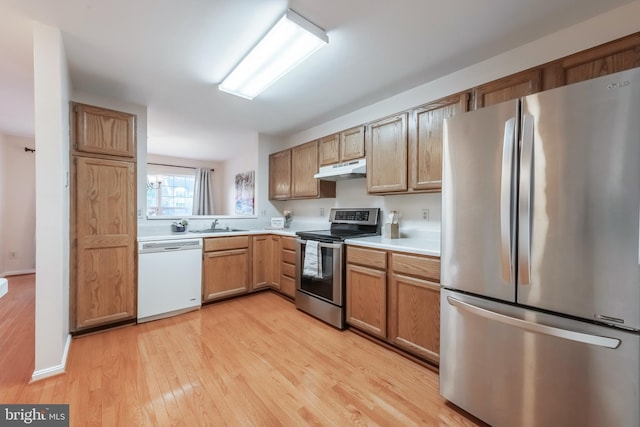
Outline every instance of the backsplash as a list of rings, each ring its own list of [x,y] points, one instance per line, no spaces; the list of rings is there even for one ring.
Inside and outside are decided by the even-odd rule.
[[[328,221],[329,209],[333,207],[377,207],[381,209],[383,223],[388,212],[394,210],[400,212],[400,218],[399,222],[401,231],[419,230],[440,231],[441,223],[441,193],[424,193],[380,196],[368,194],[366,188],[366,180],[360,178],[350,180],[338,181],[336,187],[336,198],[324,199],[300,200],[281,202],[272,202],[281,212],[286,209],[293,211],[292,227],[299,221],[324,223],[328,229]],[[428,220],[423,218],[425,208],[427,212]]]

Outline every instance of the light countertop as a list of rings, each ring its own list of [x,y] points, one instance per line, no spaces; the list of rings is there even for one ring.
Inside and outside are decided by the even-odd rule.
[[[418,254],[434,256],[440,256],[440,240],[431,238],[427,236],[400,237],[395,239],[387,238],[380,236],[372,236],[345,240],[345,244],[356,246],[396,251],[407,252]]]
[[[440,233],[437,231],[415,230],[402,231],[400,238],[392,239],[380,236],[346,239],[345,243],[349,245],[396,251],[406,252],[434,256],[440,256]],[[285,229],[272,229],[266,228],[238,231],[229,231],[210,233],[202,233],[189,231],[183,232],[171,232],[164,227],[139,229],[137,241],[142,242],[165,240],[174,240],[198,238],[219,237],[246,235],[273,234],[294,237],[299,228]]]
[[[202,233],[189,231],[183,232],[172,232],[165,229],[158,230],[145,230],[144,234],[139,234],[137,238],[137,242],[144,242],[162,240],[176,240],[198,238],[219,237],[223,237],[243,235],[276,234],[286,236],[295,237],[295,232],[290,230],[261,229],[255,230],[231,231]]]

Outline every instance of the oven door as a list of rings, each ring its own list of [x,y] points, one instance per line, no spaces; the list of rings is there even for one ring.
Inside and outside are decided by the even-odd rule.
[[[296,254],[296,289],[301,292],[328,302],[338,306],[342,306],[344,297],[343,280],[343,243],[339,242],[335,243],[331,243],[319,242],[318,249],[321,253],[322,271],[322,278],[309,277],[303,274],[306,246],[306,241],[301,239],[297,239]]]

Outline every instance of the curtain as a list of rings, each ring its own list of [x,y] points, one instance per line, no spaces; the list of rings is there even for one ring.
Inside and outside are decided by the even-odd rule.
[[[213,192],[213,172],[208,168],[196,168],[193,202],[193,215],[215,215]]]

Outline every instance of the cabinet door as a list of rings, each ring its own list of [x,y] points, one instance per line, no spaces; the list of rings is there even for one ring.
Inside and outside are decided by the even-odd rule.
[[[440,315],[440,288],[439,284],[422,279],[393,273],[390,278],[389,339],[393,344],[407,351],[431,360],[437,363],[439,359]]]
[[[538,92],[542,90],[542,69],[536,68],[511,75],[489,83],[474,88],[475,109],[477,109],[510,100],[515,99]]]
[[[443,124],[445,119],[468,109],[468,92],[448,97],[418,108],[413,111],[411,116],[409,144],[410,187],[414,190],[440,190],[442,177]]]
[[[387,317],[387,299],[386,272],[384,271],[356,265],[348,264],[346,269],[347,277],[347,306],[346,311],[347,321],[350,325],[385,340],[387,332],[387,325],[386,321]]]
[[[249,249],[236,249],[232,250],[215,252],[208,252],[204,254],[204,263],[203,300],[208,301],[244,293],[249,290]]]
[[[365,155],[365,139],[364,141],[365,130],[364,126],[360,126],[341,132],[340,135],[340,161],[343,162],[351,160],[363,158]]]
[[[136,317],[135,288],[136,194],[136,181],[135,164],[128,161],[121,161],[76,157],[74,163],[72,224],[74,270],[72,281],[72,329],[76,330],[103,325]]]
[[[557,86],[561,86],[586,80],[622,71],[640,66],[640,33],[635,35],[611,42],[567,57],[557,62],[554,72]]]
[[[313,177],[318,171],[318,141],[314,141],[291,148],[292,164],[292,197],[296,198],[315,197],[319,196],[319,191],[318,180]]]
[[[270,258],[269,248],[270,242],[269,236],[265,235],[260,235],[252,237],[252,254],[253,276],[253,289],[257,289],[269,286],[270,284],[270,270],[269,266]]]
[[[290,198],[291,194],[291,149],[269,155],[269,200],[286,200]]]
[[[407,128],[408,114],[405,113],[369,124],[366,131],[367,186],[369,193],[378,193],[407,191],[407,161],[408,147]]]
[[[130,114],[82,104],[73,104],[73,131],[75,138],[73,149],[77,152],[108,155],[131,158],[136,158],[135,135],[135,116]]]
[[[276,289],[280,289],[281,263],[281,240],[280,236],[270,235],[269,238],[268,267],[268,271],[267,278],[271,286]]]
[[[338,163],[340,160],[340,134],[334,134],[323,138],[319,140],[318,153],[319,151],[319,166],[323,166]]]

